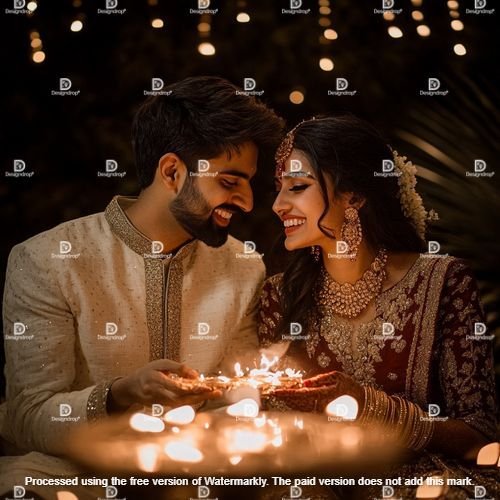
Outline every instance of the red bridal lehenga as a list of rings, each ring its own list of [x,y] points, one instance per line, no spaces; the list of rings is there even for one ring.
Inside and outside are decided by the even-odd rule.
[[[441,410],[440,416],[462,420],[486,436],[489,441],[497,441],[496,407],[492,340],[474,339],[474,324],[484,321],[476,283],[471,271],[463,261],[452,257],[432,258],[420,255],[402,280],[390,288],[381,292],[375,300],[376,317],[371,321],[354,326],[344,319],[335,315],[325,307],[317,306],[311,314],[306,340],[292,341],[284,362],[300,367],[306,371],[306,376],[337,370],[349,375],[362,385],[370,385],[391,395],[401,396],[417,404],[426,411],[430,403],[438,404]],[[484,486],[488,492],[487,497],[500,498],[500,475],[497,468],[487,469],[441,455],[424,451],[412,456],[411,460],[388,471],[387,477],[406,477],[440,475],[451,478],[471,477],[473,484]],[[259,314],[259,336],[261,345],[265,346],[279,341],[276,330],[281,318],[280,287],[282,275],[271,276],[264,284]],[[474,486],[451,486],[445,497],[455,499],[475,498]],[[357,498],[380,498],[381,487],[366,488],[355,493]],[[415,498],[415,487],[395,487],[395,498]],[[392,323],[395,329],[391,339],[383,338],[382,323]],[[354,492],[350,492],[348,498],[354,498]]]

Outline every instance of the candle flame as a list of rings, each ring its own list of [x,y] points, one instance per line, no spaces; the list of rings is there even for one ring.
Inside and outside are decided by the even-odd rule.
[[[138,464],[140,469],[146,472],[154,472],[157,468],[157,464],[158,460],[159,452],[158,446],[150,444],[146,444],[138,447],[137,454],[138,452]]]
[[[203,461],[203,455],[201,451],[193,445],[190,441],[184,440],[174,440],[176,441],[171,441],[166,444],[164,450],[167,456],[173,460],[181,462],[197,463]]]
[[[171,424],[179,425],[183,425],[191,423],[194,419],[196,415],[195,411],[190,405],[185,405],[180,407],[173,409],[167,412],[164,417],[165,421]]]
[[[236,465],[241,462],[242,458],[242,456],[240,455],[234,455],[229,458],[229,460],[232,465]]]
[[[155,417],[142,413],[136,413],[130,417],[129,423],[132,428],[140,432],[153,432],[157,433],[161,432],[165,429],[165,425],[163,421],[159,418]]]
[[[325,410],[328,415],[338,418],[342,420],[356,420],[358,413],[358,409],[359,409],[357,400],[351,396],[347,395],[343,395],[330,402],[327,406]]]
[[[240,429],[234,428],[232,429],[226,429],[225,433],[225,439],[228,452],[232,454],[246,453],[257,453],[263,450],[266,446],[266,435],[259,431]]]
[[[497,465],[500,457],[500,443],[494,442],[486,445],[479,450],[477,457],[477,465]]]
[[[231,416],[238,417],[243,417],[254,418],[258,416],[259,410],[259,406],[256,401],[250,398],[245,398],[229,406],[226,410],[227,414]]]

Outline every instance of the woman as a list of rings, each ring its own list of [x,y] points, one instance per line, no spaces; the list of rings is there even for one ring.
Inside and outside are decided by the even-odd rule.
[[[264,285],[259,316],[260,344],[265,345],[292,338],[291,327],[303,329],[290,343],[285,364],[301,366],[311,378],[304,389],[276,391],[268,405],[281,410],[323,411],[328,403],[343,394],[352,395],[359,404],[358,422],[363,423],[383,423],[395,430],[412,459],[389,474],[394,477],[440,475],[455,477],[471,477],[474,484],[486,486],[491,497],[499,495],[497,470],[479,470],[473,466],[478,452],[484,445],[496,439],[495,395],[491,339],[475,337],[474,325],[484,323],[477,287],[471,271],[462,260],[442,255],[426,253],[425,229],[427,221],[436,216],[424,209],[421,198],[415,191],[415,168],[388,146],[371,126],[353,117],[326,117],[304,121],[287,134],[276,155],[277,165],[276,180],[278,193],[272,209],[284,223],[286,249],[294,253],[283,274],[272,276]],[[451,487],[445,498],[474,498],[474,487]],[[414,498],[415,489],[395,487],[395,497]],[[380,488],[357,491],[360,498],[381,497]]]

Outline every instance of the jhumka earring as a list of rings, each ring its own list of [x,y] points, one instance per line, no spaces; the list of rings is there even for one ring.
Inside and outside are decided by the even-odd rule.
[[[310,252],[315,262],[319,262],[321,253],[320,248],[320,247],[315,245],[311,247]]]
[[[345,219],[341,229],[341,240],[345,242],[348,246],[348,252],[351,260],[355,260],[358,250],[359,245],[362,240],[362,229],[357,208],[350,207],[345,210]]]

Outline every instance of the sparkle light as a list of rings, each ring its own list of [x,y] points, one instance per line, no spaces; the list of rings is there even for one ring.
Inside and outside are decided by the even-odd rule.
[[[201,33],[206,33],[210,32],[211,28],[210,23],[204,22],[200,22],[198,25],[198,31]]]
[[[250,17],[247,13],[243,12],[242,12],[237,15],[236,20],[241,23],[247,23],[250,21]]]
[[[456,55],[462,56],[465,55],[467,51],[466,50],[465,46],[462,44],[455,44],[454,49],[453,49]]]
[[[216,50],[213,44],[206,42],[205,42],[198,45],[198,50],[201,55],[207,56],[211,56],[215,54]]]
[[[42,51],[38,51],[34,53],[33,52],[32,58],[35,63],[42,63],[45,59],[45,53]]]
[[[304,100],[304,93],[298,90],[295,90],[291,92],[289,96],[289,100],[294,104],[301,104]]]
[[[34,12],[37,8],[37,3],[33,1],[32,1],[28,3],[26,7],[30,12]]]
[[[164,25],[164,21],[160,18],[156,18],[151,21],[151,24],[154,29],[155,28],[159,29],[163,27]]]
[[[451,25],[452,29],[456,31],[460,31],[464,29],[464,25],[462,21],[458,20],[453,20],[452,22],[451,20]]]
[[[412,18],[416,21],[422,21],[424,18],[424,16],[422,12],[417,10],[413,11],[412,12]]]
[[[425,37],[429,36],[431,32],[430,28],[426,25],[420,25],[418,26],[417,27],[417,32],[420,36]]]
[[[319,62],[319,64],[320,68],[324,71],[331,71],[334,69],[334,65],[333,61],[329,58],[321,58]]]
[[[83,23],[79,20],[76,20],[71,23],[71,25],[70,30],[73,32],[77,32],[81,31],[83,27]]]
[[[326,29],[324,32],[324,37],[329,40],[334,40],[338,38],[338,34],[335,30],[331,29]]]
[[[42,43],[41,39],[37,38],[34,38],[31,42],[31,47],[34,49],[38,49],[42,47]]]
[[[401,29],[395,26],[390,26],[388,29],[388,34],[393,38],[399,38],[403,37],[403,33]]]

